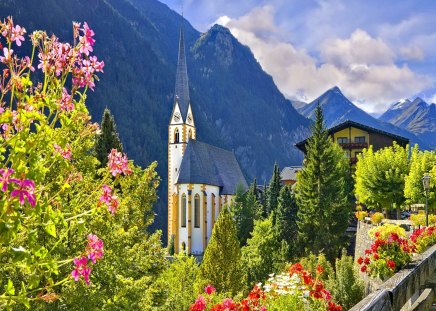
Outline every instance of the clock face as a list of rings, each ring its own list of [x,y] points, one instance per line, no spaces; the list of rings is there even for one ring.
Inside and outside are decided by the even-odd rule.
[[[174,121],[177,122],[179,122],[181,117],[181,116],[179,112],[178,112],[176,113],[175,113],[174,117]]]
[[[191,114],[188,114],[187,119],[188,123],[192,123],[192,118]]]

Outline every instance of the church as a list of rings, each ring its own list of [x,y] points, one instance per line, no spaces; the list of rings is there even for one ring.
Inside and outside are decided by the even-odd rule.
[[[178,61],[176,75],[175,98],[169,126],[168,153],[168,244],[173,237],[175,253],[184,251],[188,254],[201,255],[205,250],[212,233],[212,229],[218,217],[220,211],[225,207],[229,206],[235,194],[236,188],[239,184],[248,189],[247,183],[233,152],[198,141],[193,108],[190,102],[183,25],[183,21],[180,31]]]

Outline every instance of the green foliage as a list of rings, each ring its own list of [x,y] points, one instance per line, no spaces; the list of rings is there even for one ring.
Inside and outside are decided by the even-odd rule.
[[[241,247],[245,245],[248,238],[249,238],[254,226],[254,220],[260,218],[261,208],[256,198],[255,182],[250,187],[250,189],[246,193],[242,185],[238,185],[236,191],[235,198],[231,206],[231,213],[236,225],[238,239]]]
[[[168,247],[168,254],[171,256],[173,256],[175,252],[175,238],[174,234],[172,234],[170,239]]]
[[[196,298],[198,293],[196,284],[199,280],[200,274],[200,268],[194,256],[187,256],[182,252],[174,256],[174,261],[166,267],[153,284],[147,291],[144,298],[142,299],[140,307],[141,310],[152,310],[156,311],[161,310],[188,310],[190,305]]]
[[[429,208],[436,208],[436,158],[436,153],[428,151],[420,151],[417,145],[412,149],[412,153],[410,159],[410,171],[405,177],[404,195],[408,204],[425,203],[425,193],[422,182],[422,179],[425,174],[429,174],[431,177],[431,188],[428,194],[428,200]]]
[[[254,229],[252,233],[252,237],[247,241],[247,245],[242,248],[242,258],[243,266],[247,276],[248,287],[250,288],[256,283],[265,281],[270,273],[278,272],[284,266],[285,258],[282,257],[281,250],[282,245],[274,228],[271,214],[269,218],[255,221]]]
[[[379,207],[389,209],[395,205],[397,209],[397,216],[399,216],[399,211],[401,206],[405,201],[404,193],[405,187],[405,177],[409,172],[408,153],[409,147],[403,148],[394,142],[393,146],[387,147],[374,152],[371,146],[360,155],[356,165],[355,180],[355,192],[359,197],[360,202],[372,207]]]
[[[285,241],[288,247],[288,252],[286,255],[287,260],[291,260],[297,256],[298,250],[298,244],[296,238],[298,234],[297,217],[298,208],[293,191],[290,185],[285,185],[280,191],[277,210],[274,216],[275,221],[274,225],[276,232],[277,230],[278,240]]]
[[[100,132],[96,138],[95,150],[96,156],[100,163],[100,167],[106,167],[108,159],[107,156],[113,148],[120,152],[124,151],[118,134],[113,116],[108,108],[105,108],[102,119]]]
[[[234,295],[240,291],[244,283],[243,276],[243,271],[241,261],[241,251],[237,237],[236,227],[231,215],[226,207],[220,213],[219,217],[213,228],[212,235],[205,252],[201,266],[201,275],[203,279],[212,285],[221,293],[227,293]]]
[[[306,254],[312,252],[316,254],[323,252],[330,258],[335,258],[346,241],[344,235],[347,228],[352,206],[349,199],[348,187],[349,175],[349,163],[340,147],[331,140],[325,127],[321,108],[318,106],[316,113],[316,121],[312,128],[312,135],[307,144],[307,153],[302,171],[298,175],[298,181],[295,188],[298,207],[298,224],[300,245],[304,245]]]
[[[346,310],[350,309],[364,297],[364,285],[358,274],[357,269],[352,256],[347,256],[345,248],[344,250],[343,248],[341,257],[336,259],[335,266],[335,273],[329,276],[326,286],[331,292],[332,297],[334,301],[342,306]]]
[[[325,255],[321,253],[317,255],[312,253],[305,257],[301,258],[299,261],[303,267],[313,275],[317,275],[322,281],[326,281],[334,276],[334,270],[332,265],[327,259]],[[318,269],[319,265],[324,271],[321,273],[319,273]]]
[[[280,190],[282,186],[281,184],[280,173],[280,169],[277,163],[275,163],[272,176],[266,193],[266,210],[264,210],[264,217],[268,217],[271,213],[275,212],[277,208],[279,195],[280,194]]]

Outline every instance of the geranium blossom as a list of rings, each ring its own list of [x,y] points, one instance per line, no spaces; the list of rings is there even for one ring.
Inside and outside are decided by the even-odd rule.
[[[21,46],[21,41],[23,41],[25,40],[23,35],[27,32],[26,31],[25,28],[18,25],[16,25],[16,26],[12,28],[11,35],[11,41],[16,41],[14,42],[18,45],[16,46]]]
[[[212,285],[208,284],[205,288],[205,292],[210,295],[211,294],[215,292],[216,290]]]
[[[122,174],[127,175],[131,174],[132,172],[128,165],[128,160],[126,154],[123,154],[115,149],[112,149],[109,155],[108,156],[108,164],[110,171],[113,176],[116,176],[122,173]]]
[[[103,193],[100,197],[99,199],[99,203],[103,203],[107,205],[109,211],[114,215],[116,210],[117,209],[119,204],[117,196],[113,195],[112,192],[113,191],[111,187],[107,185],[102,185]]]
[[[11,193],[11,196],[14,197],[18,196],[20,204],[24,205],[26,199],[32,206],[36,206],[36,196],[34,192],[35,188],[35,184],[33,180],[28,179],[24,179],[18,180],[14,179],[16,180],[12,180],[20,187],[18,189],[14,189]]]
[[[15,182],[17,180],[9,177],[14,173],[14,170],[12,169],[0,169],[0,184],[2,185],[1,190],[1,191],[6,192],[8,188],[8,184],[11,182]]]
[[[5,48],[4,46],[3,51],[4,56],[0,56],[0,62],[5,63],[7,63],[12,60],[12,58],[13,50],[6,47]]]
[[[91,267],[87,267],[88,262],[88,258],[85,256],[83,256],[79,258],[76,258],[73,260],[75,267],[71,274],[73,277],[75,281],[77,281],[82,277],[83,277],[85,281],[89,286],[89,276],[91,272]]]
[[[104,251],[104,245],[103,241],[96,236],[97,235],[89,234],[88,237],[88,243],[86,248],[86,252],[89,259],[95,264],[97,260],[101,259],[103,257]]]
[[[71,156],[72,156],[71,150],[68,144],[67,144],[65,148],[63,148],[56,144],[54,144],[54,148],[57,153],[61,155],[64,159],[71,160]]]

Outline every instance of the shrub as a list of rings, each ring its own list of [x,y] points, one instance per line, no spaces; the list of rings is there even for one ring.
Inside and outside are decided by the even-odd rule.
[[[433,227],[425,227],[418,229],[414,230],[414,231],[410,237],[410,238],[415,245],[416,247],[417,252],[420,253],[424,252],[428,247],[433,245],[436,244],[436,227],[432,226]]]
[[[425,214],[412,214],[410,217],[410,219],[414,226],[426,226],[426,218]],[[430,214],[429,213],[428,218],[429,225],[435,225],[436,223],[436,215],[434,214]]]
[[[371,217],[370,217],[372,225],[373,224],[377,224],[381,223],[381,222],[384,218],[383,214],[379,212],[374,213]]]
[[[355,214],[356,218],[360,221],[363,221],[367,216],[368,218],[368,212],[364,211],[356,211]]]

